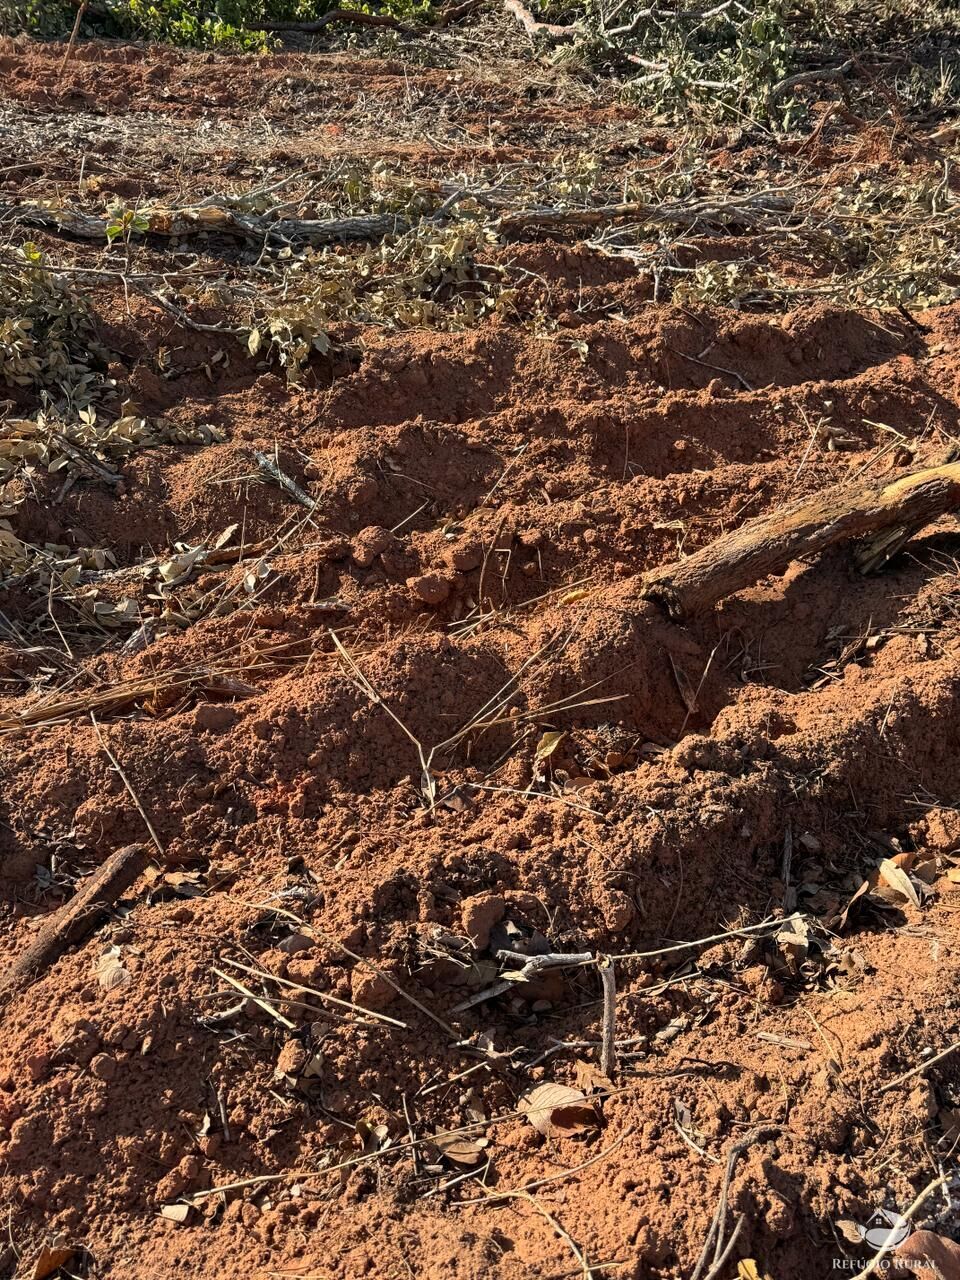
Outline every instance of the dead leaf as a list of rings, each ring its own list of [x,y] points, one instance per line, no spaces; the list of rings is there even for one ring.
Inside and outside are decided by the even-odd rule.
[[[239,523],[233,523],[226,528],[216,539],[213,544],[215,549],[220,549],[227,545],[239,528]]]
[[[529,1090],[521,1097],[519,1109],[542,1135],[557,1137],[569,1137],[597,1128],[597,1116],[595,1110],[581,1090],[556,1083],[544,1083]]]
[[[441,1133],[433,1137],[432,1142],[440,1151],[444,1157],[454,1163],[467,1166],[473,1166],[479,1163],[483,1157],[483,1150],[476,1141],[462,1135]]]
[[[46,1280],[51,1276],[73,1256],[76,1251],[76,1246],[63,1244],[43,1245],[31,1273],[30,1280]]]
[[[96,966],[96,973],[100,986],[107,991],[113,991],[129,985],[133,982],[133,976],[125,967],[120,958],[121,952],[119,947],[110,947],[101,954]]]
[[[549,731],[543,733],[537,745],[535,753],[535,762],[542,762],[553,754],[562,741],[565,735],[564,731]]]
[[[388,1125],[382,1123],[372,1124],[361,1118],[356,1124],[356,1131],[363,1143],[363,1150],[365,1155],[373,1154],[384,1149],[391,1144]]]
[[[181,1202],[167,1204],[162,1206],[160,1212],[162,1217],[177,1223],[186,1223],[192,1214],[193,1210],[193,1206],[189,1204]]]
[[[767,1273],[761,1273],[755,1260],[751,1258],[738,1260],[737,1280],[768,1280]]]
[[[874,891],[886,900],[890,901],[890,891],[892,891],[894,901],[900,898],[904,898],[917,908],[921,906],[919,897],[913,884],[903,868],[893,859],[884,859],[878,867],[880,880]]]
[[[960,1274],[960,1244],[948,1238],[928,1230],[921,1229],[914,1232],[895,1249],[893,1258],[909,1260],[914,1264],[910,1271],[915,1270],[940,1277],[944,1280],[955,1280]]]
[[[922,861],[918,861],[913,868],[913,875],[926,884],[932,884],[936,881],[940,874],[938,863],[936,857],[928,857]]]
[[[796,975],[807,957],[809,946],[809,926],[806,920],[796,915],[776,933],[776,942],[789,969]]]
[[[615,1087],[612,1081],[607,1077],[593,1064],[577,1059],[574,1065],[574,1076],[577,1086],[586,1093],[596,1090],[602,1092],[613,1091]]]
[[[860,1225],[855,1221],[851,1219],[841,1219],[835,1221],[834,1225],[844,1239],[849,1243],[859,1246],[863,1244],[863,1235]]]
[[[864,880],[850,898],[846,906],[837,918],[828,922],[841,928],[845,925],[851,909],[856,902],[867,894],[874,894],[882,900],[894,905],[905,898],[919,906],[919,898],[906,873],[916,862],[917,855],[913,852],[902,852],[882,861],[878,867]]]

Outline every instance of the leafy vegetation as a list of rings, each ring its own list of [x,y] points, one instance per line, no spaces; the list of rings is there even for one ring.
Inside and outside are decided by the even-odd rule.
[[[268,49],[271,39],[265,28],[277,23],[314,21],[336,7],[369,11],[369,5],[350,0],[339,6],[332,0],[100,0],[88,5],[84,17],[84,26],[99,35],[144,39],[193,47],[259,51]],[[56,38],[69,34],[76,16],[76,6],[59,0],[0,0],[0,21],[7,31],[24,31],[43,38]],[[386,0],[376,11],[401,19],[429,16],[430,0]]]
[[[845,93],[871,93],[879,102],[896,98],[918,111],[954,102],[960,77],[960,9],[949,0],[733,0],[679,8],[631,0],[554,0],[543,11],[554,22],[578,26],[579,38],[560,47],[554,57],[582,63],[622,78],[626,95],[658,110],[665,119],[768,121],[789,129],[804,120],[804,96],[790,80],[799,75],[810,85],[832,81]]]

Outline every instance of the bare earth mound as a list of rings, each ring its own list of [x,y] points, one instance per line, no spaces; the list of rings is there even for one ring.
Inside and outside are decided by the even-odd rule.
[[[490,234],[430,299],[457,322],[437,325],[384,284],[299,363],[294,382],[240,314],[269,259],[214,227],[167,244],[127,223],[109,250],[35,218],[9,245],[32,239],[65,286],[88,300],[96,376],[112,380],[96,421],[128,423],[123,440],[48,424],[7,430],[0,594],[0,962],[6,967],[0,1045],[0,1275],[147,1277],[657,1277],[756,1274],[791,1280],[862,1266],[875,1250],[856,1232],[878,1209],[905,1210],[949,1165],[960,1133],[960,1076],[947,1050],[956,1036],[960,829],[960,531],[951,515],[921,530],[879,573],[865,576],[842,544],[680,622],[640,595],[642,576],[789,502],[858,476],[882,481],[947,460],[960,432],[960,302],[913,313],[829,295],[833,266],[751,223],[688,225],[657,280],[657,232],[634,258],[578,227]],[[399,166],[412,185],[437,186],[589,152],[614,187],[624,166],[669,171],[683,140],[556,71],[538,80],[345,56],[227,59],[87,45],[61,76],[62,48],[4,51],[0,181],[8,208],[175,206],[290,179],[288,218],[327,217],[310,175]],[[834,120],[801,153],[720,130],[700,158],[702,172],[775,188],[939,163],[915,139]],[[699,267],[747,257],[797,286],[793,300],[751,312],[678,287]],[[16,967],[46,925],[119,849],[144,846],[131,875],[44,960]],[[915,1211],[914,1222],[951,1237],[960,1223],[944,1182]],[[8,386],[8,421],[35,423],[43,405],[32,374]],[[164,293],[164,270],[201,280]]]

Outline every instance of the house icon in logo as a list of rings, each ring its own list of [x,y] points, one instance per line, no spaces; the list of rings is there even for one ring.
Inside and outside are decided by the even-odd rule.
[[[876,1249],[894,1249],[906,1239],[910,1230],[909,1222],[898,1213],[884,1209],[879,1209],[873,1213],[866,1223],[858,1226],[857,1230],[865,1243]]]

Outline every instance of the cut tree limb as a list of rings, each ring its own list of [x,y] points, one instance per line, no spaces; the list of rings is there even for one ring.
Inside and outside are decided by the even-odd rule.
[[[530,9],[519,0],[503,0],[504,9],[514,17],[524,28],[531,38],[539,36],[554,42],[573,40],[581,33],[577,25],[560,25],[539,21]]]
[[[793,560],[817,553],[834,544],[851,539],[875,539],[886,531],[898,530],[893,546],[898,550],[905,538],[960,504],[960,463],[952,463],[905,475],[885,485],[869,482],[836,485],[815,497],[795,501],[773,513],[748,522],[681,561],[655,570],[643,576],[640,595],[663,605],[671,617],[678,620],[709,610],[720,600],[750,586],[769,574],[782,572]],[[867,553],[865,568],[875,567],[885,557]]]
[[[410,229],[409,221],[395,215],[368,215],[326,220],[275,219],[222,207],[201,205],[178,209],[150,209],[141,213],[148,229],[133,235],[186,238],[204,233],[251,239],[262,244],[265,238],[283,243],[302,242],[320,245],[352,240],[375,240]],[[0,221],[20,223],[57,232],[82,240],[106,241],[107,219],[68,208],[55,209],[32,205],[0,205]]]
[[[0,999],[10,998],[28,987],[70,946],[80,942],[90,935],[103,920],[108,910],[145,870],[150,860],[150,852],[145,845],[131,845],[119,850],[86,880],[82,888],[64,905],[42,924],[34,940],[9,967],[0,982]]]
[[[287,21],[255,24],[257,29],[277,33],[316,33],[333,24],[344,23],[371,27],[388,28],[409,34],[417,34],[422,28],[404,23],[387,15],[366,13],[358,10],[333,9],[316,20],[303,22]]]
[[[184,239],[204,233],[249,240],[260,246],[266,241],[286,245],[327,245],[351,241],[375,241],[408,231],[416,222],[442,224],[454,217],[453,205],[473,196],[467,189],[431,213],[409,218],[394,214],[374,214],[328,219],[275,218],[229,206],[225,197],[222,204],[204,202],[183,208],[149,208],[138,211],[145,228],[130,230],[131,238],[155,237]],[[478,192],[476,199],[501,214],[496,228],[506,235],[571,226],[593,227],[624,220],[691,227],[698,224],[709,226],[755,225],[769,212],[780,216],[793,212],[796,203],[787,192],[762,190],[720,200],[712,199],[654,204],[635,202],[570,208],[542,207],[511,209],[488,192]],[[56,208],[30,204],[0,204],[0,222],[31,226],[81,240],[107,242],[108,219],[68,207]]]
[[[850,59],[841,65],[830,68],[821,68],[795,74],[783,79],[771,88],[767,96],[766,107],[769,112],[783,96],[797,88],[807,85],[820,83],[835,82],[843,83],[844,79],[854,67],[854,60]]]

